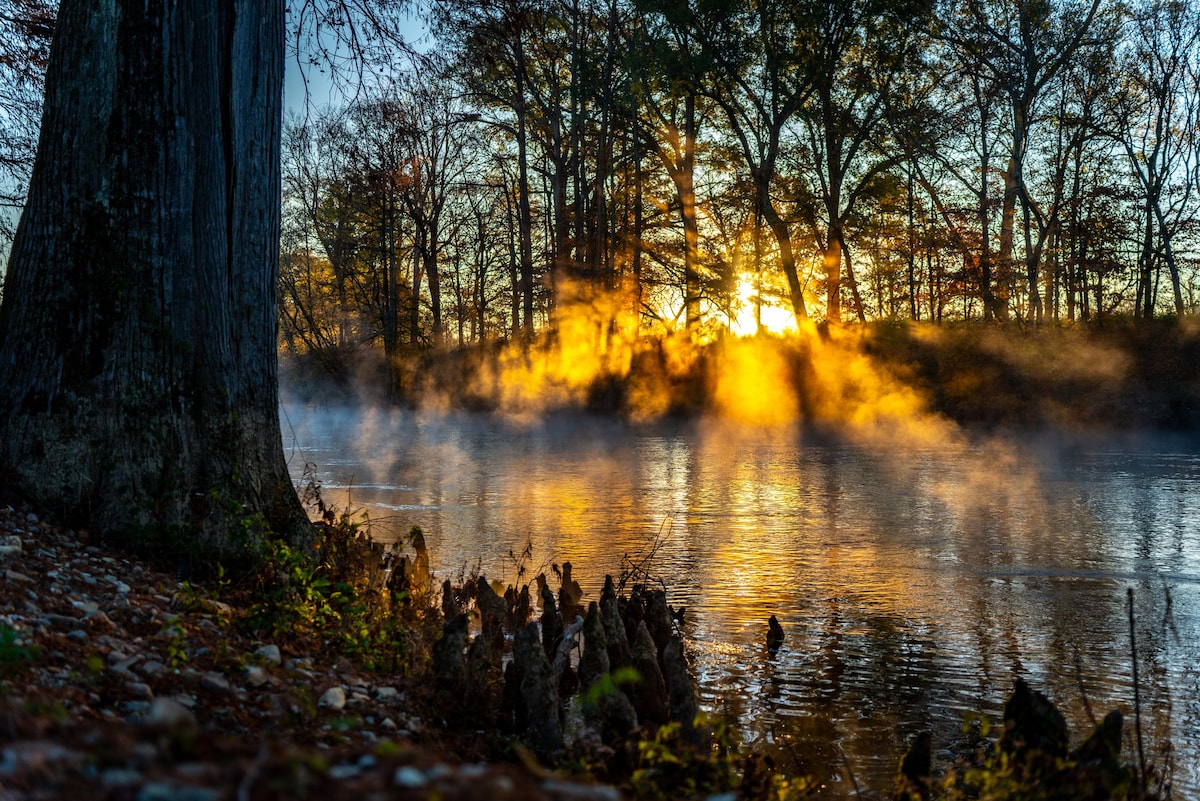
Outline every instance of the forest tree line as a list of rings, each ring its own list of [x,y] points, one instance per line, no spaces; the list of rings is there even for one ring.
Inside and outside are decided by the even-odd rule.
[[[431,348],[493,342],[554,328],[557,312],[571,299],[597,303],[608,316],[627,315],[641,331],[684,330],[703,339],[728,328],[747,333],[746,315],[769,310],[795,320],[1089,322],[1114,314],[1143,318],[1194,313],[1200,301],[1200,4],[1195,0],[1145,0],[1116,4],[1092,0],[752,0],[430,0],[416,12],[431,33],[419,53],[378,39],[359,49],[355,89],[340,102],[288,117],[283,140],[284,224],[280,296],[282,347],[336,364],[349,352],[378,349],[389,358]],[[17,177],[4,181],[16,206],[33,112],[53,4],[44,0],[6,0],[0,35],[5,45],[6,125],[21,141],[0,140],[0,167]],[[315,27],[355,31],[353,13],[372,14],[365,2],[333,5]],[[337,69],[318,52],[310,69]],[[291,19],[311,35],[314,22]],[[393,14],[395,1],[374,5]]]
[[[1117,313],[1140,317],[1196,311],[1200,249],[1200,6],[1193,0],[1143,0],[1127,5],[1088,0],[864,0],[848,4],[816,0],[436,0],[425,13],[434,40],[427,52],[353,102],[290,121],[285,138],[284,333],[288,348],[330,351],[377,342],[387,351],[486,342],[552,326],[562,298],[614,293],[644,328],[711,332],[731,325],[749,304],[783,307],[796,319],[1086,321]]]

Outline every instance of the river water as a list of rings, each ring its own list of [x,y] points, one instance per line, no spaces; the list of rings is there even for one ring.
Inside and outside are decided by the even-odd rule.
[[[1015,678],[1022,677],[1062,707],[1077,743],[1091,719],[1118,707],[1127,715],[1127,753],[1132,754],[1133,693],[1128,592],[1132,588],[1146,757],[1161,764],[1170,748],[1177,797],[1200,797],[1200,444],[1166,437],[1087,437],[1037,430],[1012,439],[958,437],[952,442],[881,446],[791,430],[747,430],[705,420],[636,427],[610,420],[570,417],[517,423],[493,417],[287,405],[282,410],[284,441],[297,480],[307,463],[315,464],[325,499],[369,518],[375,537],[393,540],[416,524],[424,530],[435,572],[447,578],[475,568],[494,579],[527,581],[553,563],[571,561],[588,597],[595,599],[604,577],[634,562],[667,583],[671,604],[686,607],[684,633],[698,673],[702,707],[735,720],[746,741],[826,785],[830,798],[888,789],[908,738],[929,728],[943,765],[964,742],[963,721],[978,712],[995,721]],[[766,619],[774,613],[787,631],[784,647],[774,656],[765,651]]]

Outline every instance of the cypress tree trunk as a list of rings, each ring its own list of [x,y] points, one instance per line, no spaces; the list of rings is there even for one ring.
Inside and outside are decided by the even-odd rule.
[[[234,552],[245,544],[248,520],[259,520],[291,538],[302,537],[307,524],[287,471],[281,444],[277,403],[275,282],[278,268],[280,130],[284,21],[282,0],[179,0],[167,3],[126,0],[63,0],[49,68],[43,126],[28,199],[13,247],[0,316],[0,470],[6,488],[126,546],[173,552]]]

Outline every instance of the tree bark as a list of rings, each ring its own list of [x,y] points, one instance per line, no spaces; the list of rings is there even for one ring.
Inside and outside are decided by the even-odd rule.
[[[284,21],[282,0],[193,0],[146,4],[129,0],[62,0],[49,71],[41,138],[27,203],[12,251],[0,320],[0,468],[6,485],[75,524],[129,546],[169,553],[233,553],[254,545],[262,523],[296,540],[308,529],[283,457],[278,416],[275,291],[280,223],[280,132]]]

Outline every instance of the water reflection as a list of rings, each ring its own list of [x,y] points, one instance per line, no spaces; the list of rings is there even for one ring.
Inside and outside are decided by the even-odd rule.
[[[423,527],[436,570],[446,576],[477,562],[489,578],[516,579],[514,555],[533,545],[532,574],[554,562],[572,561],[586,592],[596,598],[604,575],[658,547],[650,568],[669,582],[673,603],[688,607],[686,630],[700,677],[702,704],[738,721],[748,740],[828,785],[833,796],[850,794],[853,776],[864,787],[886,790],[907,738],[927,727],[947,749],[960,740],[964,714],[979,710],[994,716],[1018,675],[1058,701],[1077,731],[1114,706],[1132,715],[1126,588],[1133,587],[1149,739],[1174,745],[1180,795],[1200,795],[1200,637],[1200,458],[1187,443],[1090,443],[1029,437],[1024,447],[972,441],[893,454],[795,432],[753,433],[701,423],[634,429],[602,420],[554,419],[523,428],[486,418],[294,408],[283,411],[296,475],[307,460],[317,464],[327,500],[368,513],[378,536],[399,536],[414,524]],[[765,650],[765,620],[775,613],[788,631],[785,647],[772,658]]]

